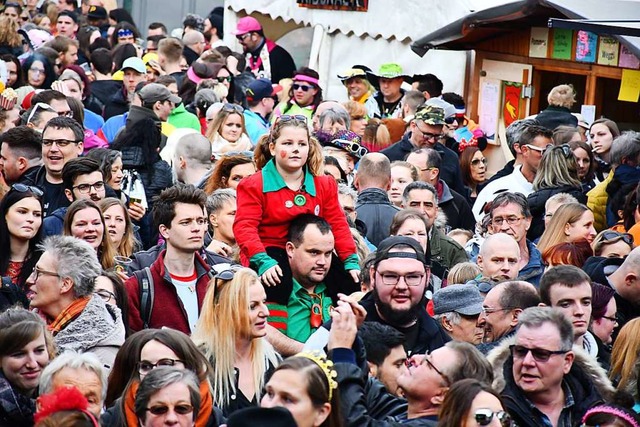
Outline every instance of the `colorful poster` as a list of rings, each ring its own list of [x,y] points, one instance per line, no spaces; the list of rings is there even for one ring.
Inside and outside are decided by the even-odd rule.
[[[555,28],[553,32],[553,43],[552,58],[557,59],[567,60],[571,60],[572,56],[572,49],[573,31],[568,29],[559,29]]]
[[[620,89],[618,97],[618,101],[623,101],[637,103],[639,99],[640,95],[640,71],[634,70],[624,69],[622,72],[622,77]]]
[[[618,66],[623,68],[638,69],[640,66],[640,61],[624,44],[620,44],[620,50],[619,61]]]
[[[577,41],[576,46],[576,61],[594,63],[596,59],[597,41],[597,35],[593,33],[586,31],[580,30],[576,32]]]
[[[520,113],[520,103],[522,88],[522,83],[508,82],[504,81],[504,91],[503,114],[505,127],[508,127],[510,124],[519,119]]]
[[[597,64],[604,65],[617,66],[618,62],[619,50],[619,42],[614,37],[604,36],[600,36]]]
[[[541,27],[531,27],[530,39],[529,56],[537,58],[546,58],[547,56],[549,29]]]

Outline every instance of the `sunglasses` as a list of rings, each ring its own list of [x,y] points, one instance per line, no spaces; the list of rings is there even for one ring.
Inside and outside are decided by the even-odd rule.
[[[43,191],[36,187],[32,186],[28,186],[24,184],[18,183],[14,184],[13,184],[11,188],[16,191],[20,193],[25,193],[30,192],[36,196],[37,197],[42,197],[43,195]]]
[[[562,150],[562,154],[563,154],[565,158],[569,159],[573,157],[573,154],[569,145],[567,144],[561,144],[563,145],[553,146],[547,146],[547,150],[550,151],[558,150]]]
[[[216,78],[219,83],[230,82],[232,81],[232,76],[227,76],[225,77],[216,77]]]
[[[306,125],[307,121],[307,117],[302,115],[283,115],[279,117],[278,121],[281,122],[300,121],[305,123]]]
[[[569,350],[560,350],[554,351],[543,349],[533,349],[518,345],[510,345],[509,348],[514,358],[524,359],[530,351],[534,359],[538,362],[545,362],[549,360],[551,356],[556,355],[566,354]]]
[[[32,107],[31,111],[28,116],[27,121],[27,123],[31,123],[33,118],[38,110],[41,109],[46,111],[55,112],[57,115],[57,111],[47,104],[46,103],[38,102]]]
[[[240,114],[243,114],[244,109],[239,105],[229,103],[225,103],[227,104],[224,104],[221,110],[229,113],[234,112],[236,112]]]
[[[471,161],[471,165],[473,166],[477,166],[481,163],[486,166],[488,162],[486,158],[481,158],[483,159],[475,159]]]
[[[312,89],[313,89],[313,86],[304,85],[300,85],[300,84],[295,83],[292,85],[292,89],[295,90],[302,90],[303,92],[307,92]]]
[[[154,415],[159,416],[166,415],[169,411],[169,406],[165,405],[158,405],[147,408],[146,407],[147,411]],[[179,404],[174,406],[173,405],[173,410],[180,415],[186,415],[192,413],[194,409],[192,405],[188,404]]]
[[[602,235],[602,243],[612,243],[619,240],[623,240],[628,245],[632,246],[634,242],[633,237],[630,233],[622,233],[614,231],[605,231]]]
[[[362,157],[368,153],[367,149],[359,144],[348,140],[340,139],[334,139],[332,143],[343,149],[344,149],[357,156]]]
[[[504,411],[500,411],[494,412],[487,408],[477,409],[474,415],[474,417],[477,423],[482,426],[488,426],[492,421],[494,416],[499,420],[501,427],[508,427],[512,426],[512,420],[509,414]]]

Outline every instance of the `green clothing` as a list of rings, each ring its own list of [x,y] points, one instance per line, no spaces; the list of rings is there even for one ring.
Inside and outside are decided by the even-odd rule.
[[[304,288],[293,278],[293,289],[291,293],[286,307],[276,304],[268,304],[270,314],[268,322],[285,334],[288,337],[300,342],[305,342],[318,327],[311,327],[312,307],[318,303],[322,318],[318,326],[330,319],[330,310],[332,306],[332,300],[327,294],[325,284],[320,284],[315,287],[315,293],[310,293]],[[286,311],[286,318],[282,316]]]
[[[433,231],[429,239],[429,245],[431,252],[431,259],[439,262],[444,267],[448,269],[459,263],[469,261],[467,254],[463,247],[457,242],[451,238],[443,234],[441,230],[434,226]]]
[[[195,130],[201,133],[201,125],[196,115],[191,113],[186,110],[183,104],[181,104],[174,108],[168,117],[167,122],[171,124],[177,128],[190,128]]]

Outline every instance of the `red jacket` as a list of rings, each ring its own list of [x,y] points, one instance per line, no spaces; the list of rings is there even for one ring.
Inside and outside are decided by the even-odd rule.
[[[191,334],[186,312],[178,297],[177,292],[164,265],[164,257],[167,250],[163,250],[150,267],[154,285],[154,292],[153,304],[149,324],[149,328],[159,328],[166,327],[178,330],[188,335]],[[128,296],[129,308],[129,326],[132,333],[144,329],[140,313],[140,294],[138,281],[136,276],[132,275],[125,283]],[[198,309],[200,310],[211,277],[209,273],[211,269],[201,257],[196,252],[195,257],[195,266],[198,279],[196,283],[196,291],[198,298]]]
[[[311,176],[307,171],[306,183],[312,180],[315,187],[315,196],[305,192],[297,192],[285,187],[275,191],[264,191],[264,173],[268,176],[275,171],[272,160],[262,170],[242,180],[237,188],[237,211],[233,227],[233,232],[241,252],[241,261],[245,266],[255,255],[266,252],[265,247],[285,248],[289,226],[292,220],[300,214],[310,213],[324,218],[331,226],[335,241],[335,248],[340,259],[344,262],[347,258],[356,254],[356,248],[344,213],[339,203],[337,185],[331,176]],[[304,194],[307,203],[301,206],[294,204],[294,196]],[[308,192],[310,186],[306,185]]]

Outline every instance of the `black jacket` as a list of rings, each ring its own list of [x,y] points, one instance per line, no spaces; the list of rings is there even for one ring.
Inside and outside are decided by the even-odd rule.
[[[552,131],[557,127],[561,125],[565,125],[573,127],[577,127],[578,121],[576,117],[572,115],[570,110],[566,107],[552,106],[550,105],[536,116],[536,121],[542,126]]]
[[[441,180],[442,186],[441,194],[439,194],[438,208],[446,215],[447,221],[447,226],[451,229],[462,228],[474,232],[476,222],[472,211],[465,197],[450,189],[446,182]]]
[[[458,155],[454,152],[440,143],[436,143],[433,148],[440,154],[442,161],[440,172],[440,178],[448,184],[450,188],[460,194],[464,194],[464,188]],[[380,152],[387,156],[391,162],[398,160],[404,160],[408,154],[417,148],[410,141],[411,132],[407,132],[400,141],[388,147]]]
[[[530,228],[527,233],[527,238],[532,241],[534,241],[541,236],[545,228],[544,224],[545,206],[546,201],[555,194],[564,193],[570,194],[576,198],[578,202],[586,205],[587,201],[586,195],[582,192],[581,188],[566,185],[562,186],[541,189],[533,192],[527,198],[532,216],[532,220]]]
[[[29,186],[38,186],[37,180],[39,172],[44,167],[40,166],[33,166],[25,171],[19,178],[15,183],[20,183]]]
[[[100,101],[104,108],[111,100],[115,93],[121,92],[123,87],[122,82],[113,80],[97,80],[91,83],[91,94]]]
[[[114,93],[112,95],[105,104],[104,113],[104,117],[105,121],[114,116],[121,115],[128,112],[130,106],[127,97],[126,89],[122,87]]]
[[[373,245],[377,246],[384,239],[390,235],[390,226],[394,216],[400,210],[390,202],[386,192],[377,188],[368,188],[359,193],[356,206],[357,217],[365,223],[367,230],[366,237]]]

